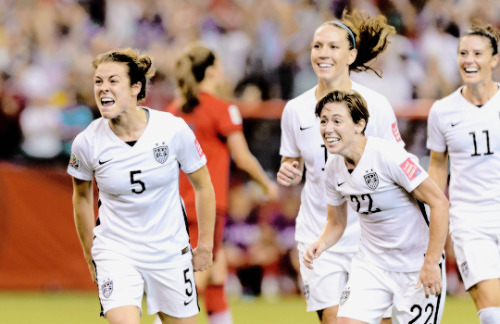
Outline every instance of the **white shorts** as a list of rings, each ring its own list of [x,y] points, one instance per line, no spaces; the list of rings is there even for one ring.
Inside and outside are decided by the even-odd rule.
[[[481,281],[489,279],[500,278],[500,228],[492,226],[476,226],[472,228],[465,228],[456,230],[450,233],[457,262],[458,267],[466,290],[468,290],[474,285]]]
[[[307,311],[316,311],[325,309],[339,304],[341,294],[347,282],[349,274],[351,259],[355,253],[337,253],[329,251],[324,251],[319,258],[314,261],[312,270],[306,267],[303,263],[303,257],[309,244],[299,242],[297,245],[300,265],[300,271],[303,283],[303,290],[307,303]]]
[[[410,323],[419,324],[440,322],[446,294],[426,298],[423,287],[415,289],[419,276],[419,271],[407,273],[388,271],[365,263],[354,258],[352,265],[349,280],[342,294],[338,313],[338,317],[352,318],[372,324],[379,323],[387,310],[392,306],[392,320],[393,324],[404,323]]]
[[[116,259],[101,259],[95,262],[98,291],[102,310],[100,315],[105,316],[106,312],[113,308],[132,305],[138,307],[142,311],[141,305],[144,294],[146,294],[148,314],[154,314],[161,312],[170,316],[180,318],[190,317],[199,313],[198,298],[194,279],[192,261],[188,260],[176,267],[163,269],[145,269],[133,264],[128,260]]]

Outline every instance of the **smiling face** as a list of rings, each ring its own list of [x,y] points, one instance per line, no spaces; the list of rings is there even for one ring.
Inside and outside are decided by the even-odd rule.
[[[359,120],[357,124],[353,121],[352,117],[348,108],[346,102],[328,102],[323,107],[320,114],[320,131],[326,147],[329,152],[333,154],[347,155],[356,136],[362,135],[366,124],[364,119]]]
[[[499,55],[493,55],[493,50],[491,47],[491,41],[486,37],[475,35],[469,35],[461,38],[458,50],[458,58],[457,60],[460,73],[464,83],[469,86],[483,84],[492,80],[492,71],[498,63]]]
[[[137,96],[141,88],[140,82],[130,86],[130,79],[128,75],[128,68],[126,64],[114,62],[105,62],[98,65],[95,71],[94,78],[94,92],[95,100],[102,117],[109,119],[114,119],[132,107],[135,107],[137,103]]]
[[[319,81],[329,83],[342,77],[349,77],[349,65],[353,63],[357,53],[356,49],[350,50],[349,47],[348,34],[346,30],[336,26],[326,24],[318,28],[315,33],[311,48],[311,63]]]

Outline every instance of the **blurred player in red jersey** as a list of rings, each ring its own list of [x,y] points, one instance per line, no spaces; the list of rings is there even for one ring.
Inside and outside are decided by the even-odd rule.
[[[210,324],[226,324],[232,322],[224,287],[227,275],[227,269],[225,256],[221,247],[227,208],[231,157],[238,168],[248,173],[251,178],[261,185],[269,199],[274,200],[278,198],[278,185],[268,177],[258,161],[250,151],[242,130],[242,120],[238,107],[221,99],[216,96],[223,86],[224,76],[222,64],[213,51],[197,42],[189,45],[176,62],[176,77],[180,95],[166,110],[177,116],[182,117],[194,131],[207,158],[207,164],[216,194],[216,222],[214,248],[214,264],[209,270],[195,273],[196,282],[199,293],[203,295]],[[192,246],[197,247],[197,233],[198,229],[196,217],[194,191],[187,178],[183,176],[180,180],[180,190],[186,209]]]

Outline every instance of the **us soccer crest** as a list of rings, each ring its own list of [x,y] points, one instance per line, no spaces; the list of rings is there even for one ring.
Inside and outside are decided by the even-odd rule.
[[[168,159],[169,149],[167,145],[162,145],[164,146],[158,146],[153,149],[155,160],[162,164]]]
[[[370,189],[374,190],[378,187],[379,181],[379,180],[378,176],[376,172],[370,172],[363,176],[367,185]]]
[[[113,281],[109,279],[103,283],[101,287],[103,295],[105,298],[109,298],[113,291]]]

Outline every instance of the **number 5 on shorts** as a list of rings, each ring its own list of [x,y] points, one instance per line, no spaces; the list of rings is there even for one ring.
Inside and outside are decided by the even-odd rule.
[[[190,269],[188,268],[184,270],[184,280],[186,284],[187,288],[185,290],[186,295],[189,297],[191,297],[192,296],[194,287],[193,288],[193,283],[191,280],[187,275]]]

